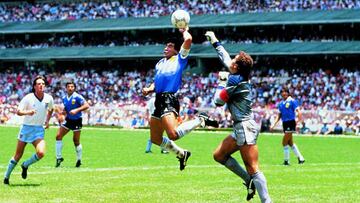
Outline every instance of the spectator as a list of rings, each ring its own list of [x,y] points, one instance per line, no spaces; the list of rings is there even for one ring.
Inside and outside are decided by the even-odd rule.
[[[343,134],[343,129],[340,125],[340,122],[338,121],[336,121],[335,126],[333,132],[333,134],[338,135]]]
[[[303,120],[302,122],[302,127],[300,129],[300,134],[311,134],[311,132],[310,128],[307,127],[305,122]]]
[[[331,131],[327,125],[327,121],[324,121],[323,124],[323,126],[318,130],[317,135],[321,135],[319,134],[324,135],[328,135]]]
[[[351,120],[347,120],[346,122],[346,126],[344,130],[344,134],[349,135],[353,134],[354,132],[352,126],[351,127],[352,123]]]

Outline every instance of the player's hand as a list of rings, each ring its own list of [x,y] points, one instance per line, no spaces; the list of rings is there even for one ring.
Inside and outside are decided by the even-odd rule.
[[[27,115],[32,116],[36,113],[36,110],[29,110],[27,113]]]
[[[223,87],[227,87],[226,86],[228,79],[230,73],[226,71],[221,71],[218,73],[219,77],[218,85]]]
[[[179,32],[182,33],[186,32],[184,31],[189,31],[189,27],[187,26],[184,28],[179,28]]]
[[[207,31],[205,34],[206,37],[208,41],[210,41],[211,44],[213,44],[217,42],[219,42],[219,41],[216,37],[213,31]]]
[[[142,89],[142,92],[143,96],[147,96],[151,91],[150,88],[145,87],[145,88]]]
[[[75,109],[71,110],[69,113],[70,115],[74,115],[78,113],[79,112]]]
[[[272,132],[274,128],[274,126],[270,126],[269,131]]]

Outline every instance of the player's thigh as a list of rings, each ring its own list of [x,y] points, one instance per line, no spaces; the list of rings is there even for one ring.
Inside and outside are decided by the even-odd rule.
[[[16,161],[19,161],[23,154],[27,143],[25,142],[21,142],[23,141],[18,140],[16,149],[15,153],[14,158]]]
[[[151,141],[156,144],[159,145],[162,143],[162,135],[164,131],[164,127],[163,129],[161,120],[157,119],[152,117],[150,121],[150,133]]]
[[[175,140],[177,138],[176,129],[178,125],[178,121],[175,115],[176,114],[172,112],[165,115],[161,118],[162,125],[167,134],[170,138],[170,139]]]
[[[62,126],[61,125],[58,131],[56,139],[57,138],[58,139],[62,139],[69,131],[70,130]]]
[[[32,143],[35,148],[37,153],[40,154],[38,153],[44,154],[46,149],[46,144],[45,140],[41,139],[38,139],[36,140]]]
[[[229,135],[220,143],[213,153],[214,159],[218,161],[226,161],[222,159],[225,159],[232,154],[238,150],[239,150],[239,146],[237,144],[235,139],[230,135]]]

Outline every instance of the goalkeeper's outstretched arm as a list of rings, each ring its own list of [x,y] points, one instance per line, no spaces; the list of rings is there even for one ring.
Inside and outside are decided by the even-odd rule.
[[[229,69],[231,65],[231,58],[227,51],[225,49],[221,44],[212,31],[208,31],[204,34],[216,50],[218,55],[218,56],[224,65]]]

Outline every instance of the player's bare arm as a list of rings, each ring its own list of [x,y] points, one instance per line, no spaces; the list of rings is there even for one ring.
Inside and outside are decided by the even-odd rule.
[[[297,117],[297,123],[300,123],[302,120],[302,113],[300,109],[298,108],[295,109],[295,110]]]
[[[146,87],[142,89],[142,92],[143,96],[146,96],[151,93],[155,91],[155,84],[153,83],[148,87]]]
[[[83,105],[78,108],[74,109],[69,112],[71,115],[74,115],[82,111],[84,111],[88,109],[89,108],[89,104],[85,101]]]
[[[16,113],[17,113],[18,116],[22,116],[26,115],[31,116],[35,114],[36,112],[37,111],[33,109],[31,110],[22,110],[18,109]]]
[[[271,131],[275,128],[279,121],[281,117],[281,113],[279,113],[276,118],[274,124],[270,127],[270,131]]]
[[[54,110],[52,109],[50,110],[48,110],[47,115],[45,122],[44,126],[45,125],[44,129],[45,127],[45,129],[49,128],[49,122],[52,116]]]
[[[183,35],[184,43],[183,41],[182,48],[188,50],[191,48],[192,39],[192,35],[189,32],[189,27],[187,27],[179,29],[179,33],[180,31]]]

